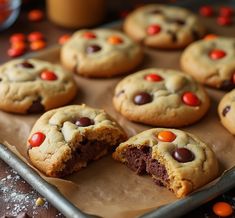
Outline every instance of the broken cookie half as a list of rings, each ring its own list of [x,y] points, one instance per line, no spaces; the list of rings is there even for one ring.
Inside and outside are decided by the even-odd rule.
[[[118,146],[113,154],[113,158],[126,164],[131,170],[135,171],[138,175],[148,174],[151,176],[156,184],[167,187],[169,190],[173,191],[178,198],[184,197],[191,192],[211,181],[218,175],[218,163],[215,154],[209,146],[193,135],[189,133],[180,130],[172,129],[155,128],[140,133],[132,137]]]
[[[61,177],[72,173],[79,170],[87,165],[90,161],[98,159],[103,156],[127,139],[126,134],[118,124],[103,110],[96,109],[83,105],[71,105],[69,106],[63,107],[46,112],[38,119],[33,128],[28,139],[28,154],[33,165],[48,176],[57,177]]]

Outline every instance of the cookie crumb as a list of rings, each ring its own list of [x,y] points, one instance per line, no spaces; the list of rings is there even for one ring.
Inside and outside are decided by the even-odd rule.
[[[36,199],[35,204],[37,206],[43,206],[45,202],[46,201],[42,198],[40,197]]]

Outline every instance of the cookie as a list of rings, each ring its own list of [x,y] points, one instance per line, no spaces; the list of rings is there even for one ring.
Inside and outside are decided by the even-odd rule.
[[[92,30],[82,30],[75,32],[71,38],[64,44],[61,50],[61,61],[64,66],[69,70],[74,72],[80,75],[88,77],[110,77],[119,75],[130,71],[138,65],[141,61],[143,57],[143,52],[140,46],[131,39],[124,34],[119,31],[115,30],[107,29],[94,29]]]
[[[205,33],[205,29],[198,19],[196,15],[189,11],[183,8],[177,7],[168,6],[157,4],[151,4],[139,8],[130,13],[127,17],[124,22],[124,31],[132,38],[136,41],[148,46],[156,48],[169,49],[183,48],[192,42],[201,38]]]
[[[33,165],[48,176],[57,177],[61,177],[72,173],[86,167],[90,161],[99,159],[106,154],[110,150],[114,148],[126,139],[126,134],[116,122],[103,110],[94,109],[84,105],[71,105],[49,111],[43,114],[36,122],[28,138],[28,154]]]
[[[198,81],[203,84],[207,85],[211,87],[220,89],[225,90],[230,90],[235,88],[235,38],[215,37],[208,40],[206,37],[206,39],[195,42],[185,49],[181,57],[181,65],[183,70],[187,73],[191,75]]]
[[[235,89],[224,95],[224,96],[221,100],[218,107],[218,112],[221,122],[226,129],[231,133],[234,135],[235,135],[235,98]]]
[[[205,114],[209,107],[210,102],[207,94],[200,84],[194,81],[192,77],[181,72],[175,70],[155,68],[149,68],[128,76],[118,83],[115,89],[113,100],[114,108],[129,120],[151,125],[165,127],[178,127],[191,124],[197,121]]]
[[[113,154],[113,158],[125,164],[139,175],[147,174],[151,176],[156,184],[167,187],[170,190],[179,198],[183,197],[198,188],[213,180],[218,174],[218,163],[215,154],[209,146],[193,135],[189,133],[180,130],[172,129],[154,128],[156,129],[149,129],[134,136],[125,142],[121,143]]]
[[[7,62],[0,67],[0,109],[9,112],[25,114],[28,113],[38,113],[54,108],[64,105],[71,101],[75,97],[77,90],[76,85],[71,74],[63,70],[59,65],[55,65],[45,61],[33,59],[18,59]]]

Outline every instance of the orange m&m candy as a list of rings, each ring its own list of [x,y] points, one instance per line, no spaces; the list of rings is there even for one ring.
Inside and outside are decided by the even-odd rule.
[[[34,133],[28,141],[32,147],[37,147],[41,145],[45,139],[46,136],[42,133],[41,132],[38,132]]]
[[[23,41],[15,41],[17,42],[13,42],[11,45],[11,48],[16,49],[26,50],[26,46],[27,47],[25,42]]]
[[[167,142],[171,142],[175,140],[176,136],[173,132],[169,131],[162,131],[158,133],[157,137],[160,141]]]
[[[49,80],[50,81],[58,79],[57,78],[56,74],[54,72],[47,70],[46,70],[42,72],[40,76],[42,80]]]
[[[160,76],[156,74],[149,74],[145,76],[144,79],[151,82],[157,82],[162,80],[164,79]]]
[[[155,24],[151,25],[147,28],[147,30],[148,35],[154,35],[160,32],[161,31],[161,27],[159,25]]]
[[[65,34],[61,36],[60,36],[58,40],[58,42],[61,46],[62,45],[68,41],[71,37],[71,35],[69,34]]]
[[[30,21],[37,22],[42,20],[44,16],[44,15],[43,11],[38,9],[33,9],[35,10],[31,10],[28,14],[28,18]]]
[[[230,216],[233,212],[233,209],[231,205],[225,202],[218,202],[214,204],[213,207],[213,211],[217,216],[224,217]]]
[[[218,37],[216,34],[208,34],[202,39],[207,40],[212,40]]]
[[[108,41],[108,43],[116,45],[117,44],[121,44],[123,42],[122,38],[121,38],[118,36],[110,36],[107,41]]]
[[[46,42],[43,40],[37,40],[30,43],[30,49],[34,51],[40,50],[46,47]]]
[[[191,92],[185,92],[182,97],[182,101],[187,105],[192,106],[199,106],[201,103],[197,96],[193,93]]]

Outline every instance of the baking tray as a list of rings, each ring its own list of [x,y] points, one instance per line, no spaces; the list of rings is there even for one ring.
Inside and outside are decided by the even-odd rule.
[[[25,179],[28,183],[51,203],[55,207],[68,218],[98,218],[98,216],[90,215],[85,213],[80,210],[69,201],[61,194],[57,188],[47,182],[35,171],[24,162],[16,155],[3,144],[0,144],[0,158],[11,167],[17,171],[21,177]],[[178,217],[186,213],[200,205],[212,199],[234,187],[235,187],[235,166],[229,170],[225,172],[223,176],[214,185],[210,187],[194,193],[182,199],[178,200],[173,203],[163,206],[157,209],[140,216],[140,218],[159,218],[172,217],[170,218]],[[120,26],[120,21],[115,22],[111,23],[101,26],[104,27],[111,27]],[[225,1],[226,3],[235,4],[235,1]],[[27,58],[32,57],[36,55],[28,55],[24,57]],[[186,5],[191,8],[192,4]],[[194,0],[193,3],[197,3]],[[182,5],[183,0],[180,5]]]

